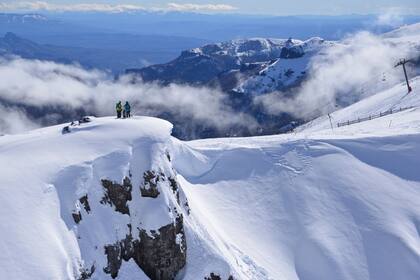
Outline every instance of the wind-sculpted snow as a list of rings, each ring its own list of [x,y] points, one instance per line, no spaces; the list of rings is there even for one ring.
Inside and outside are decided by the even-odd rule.
[[[240,279],[416,279],[420,276],[419,261],[418,227],[420,220],[419,188],[420,183],[415,166],[419,165],[420,136],[412,136],[409,143],[399,138],[373,138],[363,144],[350,140],[299,140],[289,141],[279,138],[232,140],[228,144],[223,141],[199,141],[196,150],[207,157],[209,166],[206,171],[185,177],[181,182],[193,209],[192,214],[206,228],[210,230],[213,239],[220,240],[219,249],[227,258]],[[391,159],[388,151],[391,142],[394,153],[404,153]],[[380,145],[385,148],[377,150]],[[238,170],[244,169],[242,174]]]
[[[365,99],[349,107],[330,114],[334,118],[354,118],[361,114],[367,115],[395,106],[413,105],[413,109],[351,126],[331,129],[328,117],[324,116],[298,129],[297,133],[279,136],[227,139],[199,140],[178,147],[175,153],[175,166],[182,176],[181,183],[193,210],[191,216],[200,221],[214,239],[219,241],[218,248],[226,257],[240,279],[418,279],[420,275],[419,225],[420,221],[420,179],[418,169],[420,162],[420,126],[418,109],[420,97],[416,79],[412,80],[413,92],[407,95],[405,85],[401,84]]]

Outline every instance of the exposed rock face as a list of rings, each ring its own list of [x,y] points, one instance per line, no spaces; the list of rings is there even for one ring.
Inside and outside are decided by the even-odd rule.
[[[160,193],[158,186],[160,182],[168,181],[172,191],[176,198],[178,205],[181,205],[183,202],[183,207],[187,210],[187,214],[190,214],[190,209],[187,201],[181,202],[180,195],[180,190],[179,185],[175,177],[167,177],[164,173],[160,172],[152,171],[148,171],[144,172],[143,177],[144,181],[140,188],[141,193],[142,197],[147,197],[154,198],[158,197]],[[170,157],[167,153],[167,158],[170,162]]]
[[[82,219],[82,215],[81,215],[80,211],[75,211],[77,212],[73,212],[72,215],[73,218],[76,224],[79,224]]]
[[[84,246],[81,255],[80,266],[74,273],[77,280],[117,278],[125,262],[134,262],[150,279],[157,280],[175,279],[178,273],[186,264],[187,245],[184,230],[184,217],[190,213],[186,197],[177,179],[176,172],[171,164],[171,157],[165,146],[160,143],[156,145],[156,151],[150,165],[143,165],[139,168],[135,159],[130,161],[139,171],[123,168],[128,165],[116,166],[121,173],[122,180],[99,179],[101,187],[97,190],[87,183],[107,175],[88,168],[81,169],[80,173],[83,179],[75,180],[78,193],[84,193],[81,197],[67,204],[76,226],[71,222],[69,226],[76,234],[78,242]],[[99,228],[106,241],[98,240],[96,224]],[[78,227],[82,220],[82,215],[90,215],[81,228]],[[133,183],[140,185],[138,189],[133,188]],[[143,168],[151,168],[145,173]],[[71,177],[75,171],[71,168]],[[101,261],[106,258],[106,265]],[[127,214],[131,217],[125,216],[120,214]],[[94,178],[90,177],[94,173]]]
[[[120,242],[118,243],[113,245],[109,245],[105,246],[105,253],[107,257],[107,265],[104,269],[104,272],[111,275],[111,276],[114,280],[118,275],[118,273],[122,263],[121,245],[122,243]]]
[[[185,266],[186,262],[186,243],[183,228],[183,221],[181,215],[177,220],[176,224],[170,224],[159,229],[159,233],[154,233],[152,237],[148,236],[144,230],[140,232],[140,240],[138,253],[135,257],[136,262],[151,279],[161,280],[168,279],[172,279],[176,276],[177,272]]]
[[[280,56],[280,58],[289,59],[297,58],[301,57],[305,54],[302,46],[292,46],[294,47],[286,48],[288,47],[283,47]]]
[[[132,258],[148,277],[154,280],[159,280],[174,279],[179,270],[185,266],[186,262],[186,251],[187,247],[183,227],[183,219],[181,214],[174,224],[169,224],[159,229],[158,232],[152,232],[152,236],[149,236],[145,230],[141,230],[137,239],[133,238],[131,232],[125,239],[120,241],[115,244],[105,246],[105,254],[107,255],[108,265],[104,268],[104,272],[110,274],[112,278],[116,278],[123,260],[128,261]]]
[[[222,279],[219,275],[212,273],[211,272],[209,277],[206,277],[203,279],[208,280],[222,280]],[[227,280],[233,280],[235,279],[231,276],[229,276]]]
[[[215,274],[212,272],[209,277],[206,277],[203,279],[208,280],[221,280],[221,277],[219,275]]]
[[[179,196],[179,190],[178,192],[179,188],[178,183],[175,179],[176,178],[169,177],[168,179],[170,183],[171,188],[173,192],[176,196],[176,197],[178,204],[180,203]]]
[[[116,211],[123,213],[121,214],[126,214],[130,215],[129,209],[127,203],[127,202],[132,200],[132,194],[131,196],[132,187],[131,180],[127,177],[125,177],[122,185],[105,179],[101,180],[102,184],[106,191],[104,196],[101,202],[103,204],[107,203],[115,206]]]
[[[79,199],[80,203],[84,206],[85,211],[88,213],[90,213],[91,210],[88,199],[88,195],[86,195],[84,196]]]
[[[160,181],[164,180],[164,176],[163,174],[159,174],[154,171],[146,171],[143,176],[144,182],[142,186],[140,186],[141,196],[146,197],[157,198],[160,193],[157,186],[159,181]]]
[[[93,265],[89,268],[91,269],[85,268],[80,268],[80,274],[78,278],[76,279],[81,280],[86,280],[91,279],[92,276],[96,269],[94,265]]]
[[[91,210],[88,199],[88,197],[89,196],[85,195],[79,199],[79,203],[84,207],[85,211],[89,214],[89,213]],[[79,224],[82,219],[82,215],[80,211],[78,210],[74,210],[72,214],[73,219],[77,225],[78,224]]]

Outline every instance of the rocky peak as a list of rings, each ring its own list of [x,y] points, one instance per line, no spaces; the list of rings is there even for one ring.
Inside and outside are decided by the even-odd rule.
[[[58,188],[63,184],[68,185],[68,178],[79,178],[69,185],[72,189],[80,189],[80,182],[84,184],[83,191],[79,190],[79,194],[74,201],[70,201],[68,195],[59,197],[67,200],[62,202],[68,208],[63,208],[62,214],[66,219],[69,229],[75,231],[79,244],[83,249],[81,253],[81,265],[76,275],[76,279],[117,278],[126,262],[132,261],[152,280],[174,279],[180,270],[186,265],[187,251],[187,244],[184,227],[184,216],[190,213],[188,203],[177,180],[176,173],[172,166],[170,154],[159,144],[155,144],[157,148],[152,148],[150,163],[139,165],[140,158],[145,156],[143,150],[135,151],[126,158],[124,162],[116,163],[109,159],[117,156],[113,154],[94,160],[88,168],[91,172],[74,173],[73,167],[63,171],[57,184]],[[115,170],[121,170],[121,174],[116,176]],[[129,167],[122,171],[121,166]],[[101,235],[96,231],[104,231]]]

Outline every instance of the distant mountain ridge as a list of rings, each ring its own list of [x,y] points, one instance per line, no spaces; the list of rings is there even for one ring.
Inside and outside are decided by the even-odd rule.
[[[86,68],[96,68],[104,70],[122,69],[130,64],[125,62],[130,60],[142,64],[139,54],[135,52],[129,53],[121,53],[116,57],[121,60],[116,60],[112,50],[103,50],[74,47],[67,47],[43,44],[39,44],[35,42],[20,37],[13,33],[9,32],[2,38],[0,38],[0,55],[3,56],[13,55],[28,59],[34,59],[52,61],[67,64],[78,63]],[[121,59],[125,56],[125,59]]]
[[[234,40],[215,44],[209,44],[202,47],[183,51],[179,57],[169,63],[149,66],[141,69],[128,69],[126,73],[139,75],[145,82],[158,81],[164,84],[175,83],[180,83],[204,85],[216,85],[227,91],[233,90],[254,75],[258,75],[260,71],[280,60],[294,60],[304,57],[307,53],[314,54],[324,46],[332,44],[320,38],[315,38],[304,41],[290,39],[277,39],[254,38]]]
[[[107,42],[110,46],[101,47],[96,44],[89,41],[89,36],[84,36],[85,43],[86,47],[77,46],[76,42],[72,45],[68,45],[73,37],[69,35],[70,38],[66,45],[42,44],[23,38],[15,33],[7,32],[4,37],[0,37],[0,56],[13,55],[28,59],[34,59],[45,60],[68,64],[73,63],[77,63],[88,69],[95,68],[112,72],[118,74],[122,72],[127,68],[137,65],[147,66],[150,63],[158,62],[162,60],[168,60],[175,55],[176,49],[183,46],[194,45],[195,41],[191,39],[183,45],[178,38],[169,38],[156,36],[147,40],[143,40],[144,44],[149,44],[160,45],[166,42],[176,45],[172,51],[168,52],[168,48],[154,51],[149,51],[145,48],[138,50],[126,48],[127,49],[120,49],[118,44],[123,45],[125,40],[133,44],[141,39],[122,35],[118,35],[117,39],[124,37],[120,43],[113,43],[111,35],[92,34],[96,41],[109,39]],[[84,45],[80,41],[78,45]]]
[[[255,84],[266,83],[265,91],[274,90],[295,85],[302,77],[311,56],[315,55],[326,46],[330,46],[335,43],[320,38],[312,38],[306,41],[291,39],[276,39],[254,38],[248,39],[233,40],[215,44],[209,44],[199,48],[183,51],[179,57],[169,63],[149,66],[141,69],[128,69],[126,73],[138,75],[146,82],[157,81],[166,84],[174,83],[219,86],[225,91],[231,91],[248,92],[252,90]],[[282,69],[273,71],[272,68],[277,68],[282,64]],[[280,75],[287,77],[278,79]],[[272,86],[269,81],[274,82]],[[272,77],[273,73],[277,77]]]
[[[0,23],[20,23],[24,24],[26,23],[28,24],[38,22],[36,23],[49,21],[49,19],[45,16],[38,14],[18,14],[0,13]]]

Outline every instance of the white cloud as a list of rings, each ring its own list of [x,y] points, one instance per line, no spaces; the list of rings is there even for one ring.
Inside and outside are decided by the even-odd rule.
[[[105,12],[114,13],[134,11],[145,10],[142,6],[130,4],[118,4],[90,3],[61,4],[55,4],[42,1],[23,1],[25,2],[3,3],[0,2],[0,10],[7,11],[26,10],[33,11],[37,11],[41,10],[46,11],[74,12]]]
[[[7,107],[0,104],[0,115],[3,117],[0,117],[0,137],[4,133],[20,133],[32,129],[38,128],[39,126],[37,123],[29,119],[24,111],[17,107]]]
[[[116,13],[140,11],[144,10],[159,11],[209,11],[213,12],[222,11],[231,11],[237,9],[236,7],[225,4],[210,4],[168,3],[166,7],[149,7],[133,4],[116,4],[94,3],[85,3],[63,4],[56,4],[43,1],[20,1],[22,2],[6,3],[0,2],[0,11],[18,11],[22,10],[27,11],[44,11],[67,12],[99,12]]]
[[[117,81],[100,71],[88,71],[77,66],[65,65],[50,62],[20,59],[0,60],[0,75],[5,82],[0,83],[0,99],[9,113],[0,114],[0,123],[8,123],[0,127],[4,133],[14,132],[12,120],[16,120],[16,127],[22,127],[21,123],[29,123],[30,128],[35,121],[25,121],[30,119],[24,116],[23,111],[17,114],[13,114],[13,118],[9,120],[10,112],[15,112],[15,108],[27,107],[42,110],[46,108],[64,108],[71,111],[75,111],[81,108],[88,114],[103,116],[114,114],[114,108],[117,100],[129,100],[133,105],[133,112],[138,115],[149,115],[156,116],[164,113],[168,113],[185,120],[190,120],[207,127],[222,129],[238,125],[249,127],[256,125],[254,119],[247,115],[234,112],[225,102],[226,95],[217,90],[207,88],[176,85],[162,87],[152,83],[132,83],[132,77],[126,76]],[[50,118],[46,112],[41,121],[45,121],[45,117]],[[53,117],[60,119],[58,115]]]
[[[400,8],[395,7],[393,8],[389,8],[385,10],[380,14],[377,17],[375,21],[375,25],[382,26],[384,26],[397,27],[402,25],[404,20],[403,13],[404,11]]]
[[[224,4],[204,4],[178,3],[170,3],[168,4],[168,8],[169,10],[178,11],[232,11],[238,9],[235,7],[230,5]]]
[[[402,80],[400,69],[394,69],[395,62],[402,57],[410,57],[409,53],[410,49],[407,44],[393,44],[378,36],[373,35],[367,32],[361,32],[328,49],[323,53],[313,58],[311,64],[308,78],[294,94],[294,98],[284,98],[284,93],[274,93],[259,97],[254,101],[260,104],[263,104],[268,112],[273,113],[287,112],[301,118],[308,119],[333,111],[338,107],[347,105],[356,101],[365,96],[379,91]],[[386,81],[382,81],[385,75]]]

